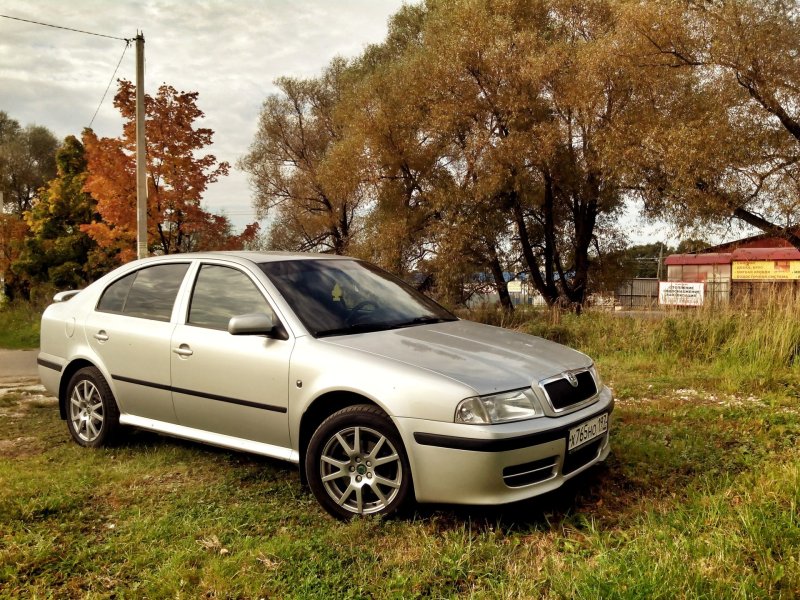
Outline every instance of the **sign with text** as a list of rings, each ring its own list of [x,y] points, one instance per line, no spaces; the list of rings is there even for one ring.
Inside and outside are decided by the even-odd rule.
[[[764,260],[760,261],[735,261],[732,265],[732,280],[800,280],[800,261],[794,260]]]
[[[659,283],[659,304],[671,306],[702,306],[704,302],[704,297],[705,285],[701,283],[687,282],[663,281]]]

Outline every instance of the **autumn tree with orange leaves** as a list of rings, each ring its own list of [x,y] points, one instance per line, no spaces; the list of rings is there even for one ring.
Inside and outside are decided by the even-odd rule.
[[[212,142],[213,130],[194,126],[205,115],[197,106],[198,92],[180,92],[167,84],[160,86],[155,96],[145,95],[148,204],[148,250],[156,254],[169,254],[201,250],[222,250],[239,249],[256,239],[259,227],[257,223],[249,224],[241,234],[233,235],[230,221],[224,216],[214,214],[202,209],[201,198],[208,186],[229,172],[229,163],[217,161],[214,155],[201,152]],[[103,220],[81,226],[101,247],[122,262],[134,259],[136,251],[135,110],[135,85],[122,79],[113,102],[126,120],[121,138],[100,138],[89,128],[83,134],[89,173],[85,188],[97,201],[97,210]]]

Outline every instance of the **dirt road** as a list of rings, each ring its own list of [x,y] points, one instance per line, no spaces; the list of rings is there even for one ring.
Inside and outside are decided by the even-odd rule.
[[[38,378],[37,361],[38,350],[10,350],[0,349],[0,379],[8,379],[12,378],[19,379]]]

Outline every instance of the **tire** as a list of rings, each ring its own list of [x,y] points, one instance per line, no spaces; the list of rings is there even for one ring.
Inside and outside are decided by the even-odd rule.
[[[399,434],[388,416],[376,406],[362,404],[344,408],[326,419],[313,434],[305,458],[306,477],[313,494],[325,510],[338,519],[346,520],[358,515],[373,514],[390,515],[400,510],[412,495],[413,486],[409,462]]]
[[[68,429],[75,442],[84,447],[96,448],[108,445],[114,441],[119,429],[119,410],[108,384],[98,369],[94,367],[85,367],[75,373],[68,384],[65,398]]]

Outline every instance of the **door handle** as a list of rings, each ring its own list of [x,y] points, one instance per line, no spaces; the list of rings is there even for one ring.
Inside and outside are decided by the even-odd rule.
[[[194,354],[193,352],[187,344],[181,344],[178,348],[173,348],[173,352],[182,357],[188,357]]]
[[[103,342],[107,341],[109,338],[105,330],[101,330],[96,333],[92,336],[97,340]]]

